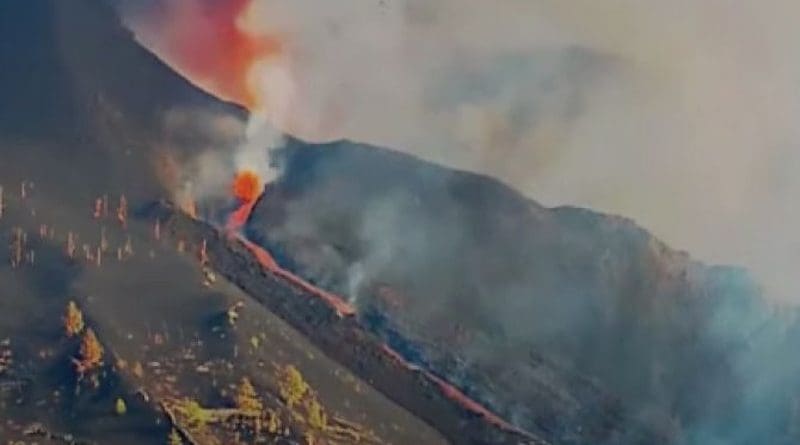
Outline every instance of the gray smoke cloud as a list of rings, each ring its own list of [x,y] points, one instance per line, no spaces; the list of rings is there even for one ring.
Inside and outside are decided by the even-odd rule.
[[[271,106],[250,123],[250,135],[261,134],[259,119],[269,120],[281,129],[314,141],[347,138],[392,147],[450,166],[492,174],[546,205],[573,204],[629,216],[671,244],[707,261],[748,266],[773,295],[795,302],[798,288],[792,274],[799,253],[794,230],[800,222],[800,208],[791,204],[800,187],[793,172],[800,162],[796,124],[800,94],[796,45],[800,32],[793,22],[800,6],[788,1],[773,0],[754,5],[742,0],[611,1],[461,0],[356,1],[256,0],[242,27],[283,37],[286,52],[261,72],[260,87]],[[589,346],[573,355],[611,387],[680,412],[674,425],[691,444],[777,442],[771,434],[795,423],[796,413],[785,406],[797,391],[796,314],[782,318],[753,297],[758,293],[725,277],[709,293],[727,296],[702,310],[689,309],[670,318],[670,312],[610,293],[597,310],[644,328],[598,329],[584,300],[568,305],[561,284],[574,282],[535,264],[569,251],[559,248],[543,258],[510,261],[505,250],[497,272],[540,273],[533,282],[551,286],[560,298],[557,307],[542,307],[511,280],[497,279],[500,287],[479,276],[463,288],[504,300],[502,305],[481,297],[460,305],[474,305],[481,322],[505,329],[512,345],[564,333]],[[339,286],[356,298],[374,277],[396,272],[419,280],[428,265],[448,264],[430,253],[456,254],[472,235],[458,223],[436,226],[415,213],[417,198],[400,196],[354,211],[367,216],[353,224],[366,246],[356,262],[334,247],[306,253],[319,268],[310,272],[324,284],[331,271],[345,266],[347,281]],[[276,238],[305,240],[329,225],[309,226],[314,220],[344,224],[333,211],[357,204],[330,199],[323,188],[321,197],[288,209],[289,223],[269,232]],[[455,306],[430,298],[417,310],[432,317]],[[682,335],[695,329],[706,339],[693,361],[685,358],[682,347],[694,352],[695,336],[684,342]],[[459,284],[436,279],[462,275],[443,273],[419,287],[457,289]],[[730,418],[693,418],[698,400],[710,414],[724,407]],[[493,338],[475,347],[473,360],[498,349]],[[251,143],[235,145],[258,158],[267,144]],[[218,158],[201,162],[209,173],[219,173]],[[535,331],[520,330],[537,313]],[[302,242],[291,254],[303,260]],[[406,231],[419,225],[428,231]]]
[[[800,113],[798,47],[800,31],[792,19],[800,14],[800,5],[789,0],[770,0],[756,4],[745,0],[609,1],[504,0],[491,2],[472,0],[339,1],[322,3],[310,0],[255,0],[241,25],[251,31],[281,35],[287,47],[283,57],[272,61],[258,82],[276,106],[269,117],[279,128],[313,140],[348,138],[398,148],[446,165],[493,174],[547,205],[574,204],[632,217],[668,242],[706,261],[744,265],[754,271],[772,294],[788,298],[799,293],[792,273],[800,253],[794,232],[800,221],[800,207],[791,204],[800,191],[800,181],[793,173],[800,160],[797,120]],[[134,29],[143,16],[141,4],[127,16]],[[157,38],[147,41],[157,48]]]

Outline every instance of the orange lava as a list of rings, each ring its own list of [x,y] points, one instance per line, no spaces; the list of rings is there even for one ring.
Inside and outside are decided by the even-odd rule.
[[[464,408],[483,417],[489,422],[501,428],[511,431],[515,431],[526,435],[526,433],[507,422],[477,402],[470,398],[457,388],[441,378],[428,371],[424,371],[425,375],[439,386],[440,389],[445,396],[455,401]]]
[[[255,200],[241,205],[233,212],[229,216],[226,224],[226,228],[230,231],[239,231],[244,227],[255,204]]]
[[[238,103],[250,109],[258,108],[257,88],[252,84],[251,70],[260,60],[280,54],[282,45],[278,37],[252,34],[241,26],[253,0],[181,0],[172,2],[164,2],[152,16],[138,25],[139,33],[151,39],[155,50],[176,69],[203,88],[218,96]]]
[[[457,388],[440,377],[405,360],[402,355],[386,344],[382,344],[382,349],[390,358],[408,370],[421,372],[424,376],[437,385],[444,396],[456,402],[463,408],[481,416],[489,422],[500,428],[527,436],[530,436],[527,432],[518,428],[504,420],[479,403],[472,399]]]
[[[261,266],[268,270],[273,271],[279,269],[279,267],[277,263],[274,259],[266,250],[243,238],[239,238],[248,249],[249,249]]]
[[[267,270],[283,278],[292,284],[320,298],[341,315],[354,315],[356,311],[354,307],[349,304],[341,297],[311,285],[292,273],[280,267],[269,252],[238,234],[238,239],[247,247],[262,266]],[[239,207],[229,215],[226,226],[227,230],[232,233],[236,233],[244,227],[258,199],[263,191],[260,179],[256,173],[248,170],[240,171],[235,177],[232,186],[233,195],[240,203]]]
[[[229,216],[226,226],[229,230],[238,231],[245,225],[256,202],[263,190],[261,184],[261,180],[254,171],[245,170],[236,174],[232,186],[232,191],[233,195],[240,203],[239,207]]]
[[[244,170],[237,173],[233,181],[232,188],[233,195],[243,204],[255,202],[262,192],[260,177],[255,172],[248,170]]]
[[[350,316],[355,315],[356,311],[354,307],[345,301],[342,297],[326,291],[306,282],[301,278],[290,272],[280,267],[269,252],[239,235],[238,238],[251,252],[263,268],[284,279],[291,284],[321,299],[332,308],[341,316]]]
[[[320,298],[336,310],[339,315],[346,316],[351,316],[356,314],[356,309],[341,297],[337,295],[319,288],[305,281],[293,273],[279,267],[277,267],[273,272],[300,288]]]

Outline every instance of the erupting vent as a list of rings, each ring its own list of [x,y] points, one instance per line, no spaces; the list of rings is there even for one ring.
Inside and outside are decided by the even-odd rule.
[[[230,216],[227,222],[227,228],[230,230],[239,230],[244,226],[256,202],[263,191],[263,187],[260,178],[255,172],[249,170],[245,170],[237,173],[233,181],[232,188],[233,196],[239,201],[239,206]]]

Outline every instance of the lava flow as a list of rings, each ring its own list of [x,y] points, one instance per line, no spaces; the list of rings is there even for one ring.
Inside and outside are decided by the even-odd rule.
[[[247,221],[256,202],[263,192],[263,188],[259,176],[253,171],[245,170],[236,174],[232,186],[232,193],[239,203],[239,207],[230,215],[226,227],[230,233],[238,237],[242,242],[252,253],[261,266],[284,279],[323,300],[341,316],[351,316],[356,314],[355,308],[339,296],[312,285],[296,275],[280,267],[268,251],[243,237],[239,232]],[[527,434],[504,420],[479,403],[475,401],[451,384],[429,371],[420,368],[410,363],[388,345],[384,344],[383,351],[402,365],[411,370],[421,371],[428,379],[436,384],[444,395],[457,403],[465,409],[483,417],[489,422],[501,428]]]
[[[280,267],[270,253],[265,249],[251,242],[239,234],[240,239],[264,268],[284,278],[293,284],[319,297],[333,308],[341,315],[355,315],[356,309],[339,296],[316,287],[290,272]],[[237,173],[233,181],[232,188],[233,195],[239,203],[239,207],[230,215],[226,227],[232,233],[238,233],[248,220],[254,206],[264,190],[259,176],[253,171],[245,170]],[[422,370],[426,377],[437,384],[444,395],[460,404],[464,408],[484,417],[488,421],[504,429],[519,430],[493,413],[482,405],[467,396],[455,387],[427,370]],[[385,344],[383,350],[409,369],[418,369],[406,361],[395,351]]]
[[[481,416],[489,422],[500,428],[527,436],[531,434],[515,426],[506,421],[478,402],[472,399],[447,381],[431,372],[409,362],[402,355],[387,344],[383,344],[382,349],[390,358],[400,365],[411,371],[420,372],[428,379],[438,386],[443,395],[459,404],[463,408]]]
[[[293,284],[319,297],[333,308],[341,315],[352,315],[356,313],[355,308],[339,296],[321,289],[309,283],[292,273],[280,267],[270,253],[265,249],[248,240],[239,233],[246,223],[256,203],[263,192],[263,187],[259,176],[253,171],[245,170],[236,174],[232,186],[232,192],[239,204],[238,208],[232,212],[227,221],[226,228],[230,233],[238,237],[264,268],[284,278]]]
[[[237,231],[245,225],[254,206],[263,190],[259,176],[254,172],[249,170],[245,170],[236,174],[232,186],[233,195],[239,203],[239,207],[229,216],[226,226],[230,231]]]

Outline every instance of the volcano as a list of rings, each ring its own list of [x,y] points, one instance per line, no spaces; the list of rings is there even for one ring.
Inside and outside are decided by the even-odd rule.
[[[174,190],[186,191],[180,167],[187,156],[206,149],[229,149],[241,138],[246,111],[201,91],[136,42],[107,3],[91,0],[71,2],[11,0],[0,5],[0,208],[0,283],[0,438],[3,442],[104,444],[221,443],[307,443],[448,443],[441,432],[380,393],[343,364],[332,360],[314,343],[214,269],[207,241],[168,231],[166,221],[149,218],[147,209],[162,198],[175,199]],[[232,131],[222,134],[208,130],[207,122],[224,122]],[[270,285],[273,293],[293,286],[282,281]],[[224,228],[213,228],[209,235],[224,233]]]
[[[198,152],[223,152],[243,141],[247,110],[201,91],[139,44],[107,4],[99,0],[5,0],[0,8],[0,255],[8,259],[0,267],[0,440],[46,443],[196,443],[523,444],[798,443],[798,322],[794,309],[774,310],[743,270],[702,264],[667,246],[628,219],[578,208],[542,206],[493,178],[438,166],[393,150],[346,141],[312,144],[290,136],[270,155],[281,174],[266,186],[244,171],[221,191],[233,201],[220,205],[196,200],[185,167]]]
[[[768,358],[787,357],[798,338],[796,309],[778,309],[764,300],[759,288],[741,268],[704,265],[669,247],[630,220],[574,207],[546,208],[490,177],[441,167],[401,153],[349,141],[315,144],[292,139],[273,155],[282,172],[255,207],[246,228],[249,238],[270,250],[284,266],[317,285],[351,297],[365,325],[413,363],[441,375],[508,420],[555,443],[706,443],[708,437],[721,437],[725,443],[792,442],[791,423],[795,393],[782,390],[795,387],[796,359],[758,365]]]

